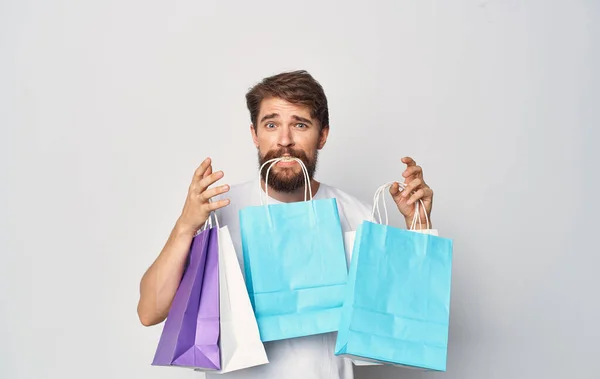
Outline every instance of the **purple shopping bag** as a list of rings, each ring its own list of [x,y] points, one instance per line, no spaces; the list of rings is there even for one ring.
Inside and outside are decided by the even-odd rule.
[[[219,346],[220,320],[219,297],[218,258],[218,227],[213,227],[195,236],[190,247],[189,261],[167,317],[152,365],[163,366],[180,366],[211,370],[219,370],[221,366]]]

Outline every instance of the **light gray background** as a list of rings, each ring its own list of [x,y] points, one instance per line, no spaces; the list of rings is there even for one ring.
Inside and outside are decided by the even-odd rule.
[[[150,367],[161,327],[143,328],[136,318],[139,278],[158,253],[180,211],[193,170],[205,156],[211,156],[230,184],[253,178],[257,166],[243,94],[262,77],[290,69],[306,68],[323,84],[330,101],[331,135],[320,161],[318,178],[368,201],[379,184],[400,178],[402,156],[411,155],[424,167],[426,179],[436,192],[433,219],[441,234],[455,240],[448,373],[438,374],[383,367],[357,370],[357,377],[474,379],[489,378],[599,378],[600,313],[597,200],[600,41],[600,6],[598,1],[470,1],[304,2],[110,1],[0,1],[0,252],[0,378],[192,378],[200,375],[183,369]]]

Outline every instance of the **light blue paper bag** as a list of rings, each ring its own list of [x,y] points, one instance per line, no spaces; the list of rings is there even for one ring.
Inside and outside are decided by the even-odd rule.
[[[309,201],[247,207],[240,210],[240,223],[246,283],[259,328],[262,341],[279,340],[336,331],[339,325],[347,276],[347,272],[342,230],[335,199],[312,200],[312,194]],[[297,159],[303,169],[307,183],[305,195],[311,191],[307,173],[303,163]],[[274,159],[272,165],[281,159]]]
[[[334,354],[361,360],[439,371],[446,371],[453,244],[452,240],[431,234],[397,228],[365,220],[358,229],[353,247],[345,300]],[[375,206],[378,210],[378,196],[376,192]],[[413,221],[413,230],[417,221]],[[377,193],[383,192],[381,187]]]

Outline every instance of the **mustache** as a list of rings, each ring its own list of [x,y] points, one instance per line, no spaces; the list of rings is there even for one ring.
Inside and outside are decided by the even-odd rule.
[[[263,158],[263,162],[271,159],[283,157],[284,155],[288,155],[292,157],[300,159],[306,164],[308,158],[304,151],[300,150],[295,150],[291,148],[279,148],[281,149],[271,150],[265,154]]]

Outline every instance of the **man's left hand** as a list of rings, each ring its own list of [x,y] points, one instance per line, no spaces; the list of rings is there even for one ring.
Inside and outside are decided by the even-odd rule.
[[[394,183],[390,188],[390,192],[398,208],[404,217],[408,229],[412,224],[415,213],[415,202],[420,200],[424,203],[419,205],[419,210],[421,222],[421,228],[417,221],[416,229],[426,228],[426,221],[425,212],[427,212],[427,218],[429,218],[429,228],[431,228],[431,220],[430,216],[432,207],[433,197],[433,190],[423,181],[423,171],[421,167],[417,165],[415,161],[409,157],[404,157],[401,161],[408,166],[402,175],[405,179],[404,183],[405,189],[401,191],[398,182]]]

